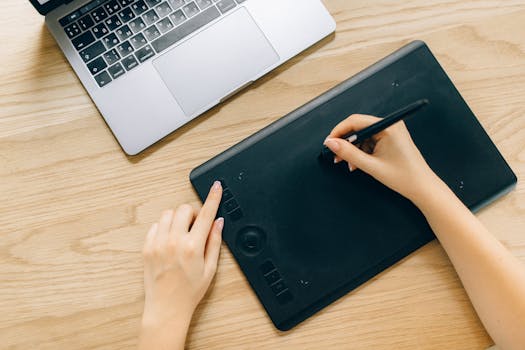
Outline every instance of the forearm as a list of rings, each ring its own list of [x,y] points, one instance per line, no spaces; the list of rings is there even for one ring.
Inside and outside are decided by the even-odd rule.
[[[460,201],[450,189],[435,176],[431,180],[428,192],[413,200],[423,213],[453,264],[467,292],[472,303],[488,332],[497,344],[504,349],[522,349],[525,342],[525,266],[502,245]]]
[[[170,322],[166,322],[162,324],[156,324],[149,322],[142,322],[139,340],[138,350],[144,350],[154,349],[163,350],[183,350],[185,346],[185,342],[191,319],[181,319]]]

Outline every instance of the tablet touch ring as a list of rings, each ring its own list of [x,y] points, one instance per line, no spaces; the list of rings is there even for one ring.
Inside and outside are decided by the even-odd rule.
[[[246,256],[256,256],[263,250],[266,245],[267,238],[265,232],[259,228],[254,226],[249,226],[241,229],[237,235],[236,244],[237,248]]]

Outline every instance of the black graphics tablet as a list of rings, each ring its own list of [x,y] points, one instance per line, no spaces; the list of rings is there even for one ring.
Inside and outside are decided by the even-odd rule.
[[[220,178],[225,189],[219,215],[225,217],[224,239],[276,327],[281,330],[288,330],[428,242],[435,238],[424,217],[412,203],[362,172],[349,173],[345,164],[331,165],[318,159],[324,139],[337,123],[354,113],[383,116],[416,100],[427,98],[431,103],[406,122],[414,140],[431,167],[471,210],[477,210],[513,188],[518,180],[426,45],[421,41],[413,42],[195,169],[190,173],[191,181],[201,199],[205,198],[213,181]]]

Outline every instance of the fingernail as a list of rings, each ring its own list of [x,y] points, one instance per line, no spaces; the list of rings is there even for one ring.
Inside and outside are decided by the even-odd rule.
[[[216,221],[217,222],[217,226],[219,230],[222,230],[224,226],[224,219],[223,217],[219,217]]]
[[[339,151],[340,147],[339,143],[336,140],[332,139],[326,139],[324,143],[326,147],[328,147],[331,151],[335,152]]]
[[[217,190],[221,189],[222,187],[222,185],[220,181],[215,181],[212,187],[212,189],[216,191]]]
[[[342,160],[339,156],[335,156],[334,159],[334,164],[336,164],[342,161]]]
[[[355,169],[352,164],[348,163],[349,170],[351,171],[351,172],[355,170]]]

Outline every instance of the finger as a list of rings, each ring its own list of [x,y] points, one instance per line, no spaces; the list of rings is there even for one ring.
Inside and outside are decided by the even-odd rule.
[[[150,246],[152,245],[156,234],[158,230],[158,223],[154,223],[150,228],[148,232],[147,233],[145,241],[145,246]]]
[[[195,210],[191,205],[187,204],[183,204],[178,207],[174,214],[173,221],[171,227],[171,235],[175,236],[189,232],[192,223],[195,218]]]
[[[222,233],[224,225],[224,218],[219,218],[214,222],[212,227],[206,244],[205,259],[205,263],[206,269],[209,273],[213,275],[215,273],[218,261],[222,239]]]
[[[145,254],[151,250],[153,246],[154,241],[158,228],[158,223],[154,223],[150,228],[146,236],[143,251]]]
[[[354,114],[346,119],[339,123],[331,132],[328,138],[339,138],[346,134],[363,129],[381,120],[380,118],[368,115]]]
[[[167,210],[162,213],[159,223],[157,233],[155,237],[156,244],[161,245],[165,244],[167,242],[172,223],[173,217],[173,210]]]
[[[354,145],[344,140],[336,138],[330,138],[325,141],[325,144],[335,155],[348,162],[350,170],[352,171],[359,168],[368,173],[375,163],[375,159],[370,155],[364,152]]]
[[[206,200],[197,217],[191,230],[191,233],[196,235],[196,239],[199,239],[203,247],[205,243],[214,221],[221,201],[222,195],[222,186],[219,181],[215,181],[210,191]]]

